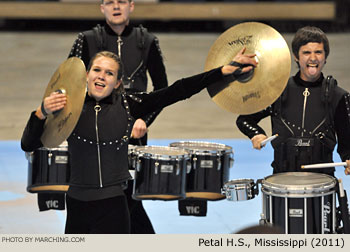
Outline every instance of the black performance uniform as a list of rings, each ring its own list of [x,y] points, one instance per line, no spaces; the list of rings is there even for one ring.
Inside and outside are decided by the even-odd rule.
[[[123,186],[131,177],[128,170],[128,143],[134,119],[142,116],[189,97],[197,93],[210,84],[221,81],[225,81],[220,68],[208,72],[179,80],[169,87],[147,94],[128,95],[115,92],[98,102],[87,95],[84,104],[83,109],[77,124],[72,133],[67,140],[71,166],[70,186],[66,196],[67,210],[66,233],[130,233],[128,206],[123,191]],[[38,118],[33,111],[24,131],[21,142],[21,146],[24,151],[32,151],[42,146],[40,139],[45,121]]]
[[[116,34],[105,22],[104,26],[97,26],[90,30],[80,33],[73,45],[69,57],[80,57],[87,67],[90,60],[97,52],[107,50],[115,53],[120,57],[123,64],[123,82],[126,93],[147,92],[147,70],[151,78],[154,91],[168,86],[166,72],[158,40],[156,37],[141,26],[137,27],[126,26],[121,35]],[[129,181],[128,186],[125,191],[127,198],[131,219],[131,233],[155,233],[152,225],[142,204],[142,201],[132,199],[133,181]],[[140,117],[149,127],[161,110],[159,110]],[[137,145],[147,145],[147,134],[140,139],[130,139],[128,144]]]
[[[297,74],[289,79],[287,86],[282,95],[270,106],[264,110],[250,115],[240,115],[237,119],[236,123],[241,132],[250,138],[260,134],[266,135],[265,131],[257,124],[265,117],[271,116],[272,134],[278,134],[278,137],[271,142],[274,152],[274,159],[272,163],[273,173],[290,172],[314,172],[325,173],[334,177],[334,168],[318,169],[301,169],[301,165],[333,162],[333,151],[337,143],[338,145],[337,150],[342,160],[344,161],[350,158],[350,97],[349,93],[337,86],[336,81],[332,78],[324,78],[323,75],[315,82],[305,82],[300,77],[299,71]]]
[[[121,35],[116,34],[106,23],[104,26],[97,26],[90,30],[80,33],[77,38],[72,47],[69,57],[77,57],[81,58],[87,67],[90,60],[96,53],[104,50],[113,52],[119,56],[123,65],[123,83],[126,93],[147,92],[147,70],[151,78],[154,91],[168,86],[166,72],[158,40],[156,37],[141,26],[137,27],[126,26]],[[160,111],[156,111],[142,117],[148,126],[152,123]],[[140,141],[131,139],[130,144],[138,145]],[[147,137],[142,139],[142,145],[147,144]]]
[[[275,173],[284,172],[306,171],[327,173],[334,176],[334,168],[324,169],[301,170],[300,166],[306,164],[333,162],[332,156],[336,143],[338,143],[337,150],[342,160],[344,161],[350,158],[350,115],[349,111],[350,105],[349,93],[334,84],[329,85],[328,97],[325,96],[326,80],[322,75],[318,81],[312,83],[301,80],[298,73],[296,76],[290,78],[285,90],[279,99],[265,110],[249,115],[240,115],[237,119],[236,123],[241,132],[250,138],[260,134],[266,134],[262,128],[258,126],[259,121],[268,116],[271,116],[272,130],[272,134],[278,134],[277,138],[271,142],[274,149],[274,160],[272,164]]]

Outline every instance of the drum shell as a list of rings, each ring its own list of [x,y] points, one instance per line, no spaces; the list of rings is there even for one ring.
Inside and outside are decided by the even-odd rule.
[[[233,153],[232,148],[226,145],[206,142],[189,141],[185,142],[175,142],[170,144],[170,146],[181,148],[183,148],[189,152],[191,157],[189,171],[186,177],[186,198],[195,199],[218,200],[224,199],[225,197],[221,192],[221,190],[224,185],[229,179],[229,172],[233,162]]]
[[[256,196],[254,190],[255,184],[253,179],[234,179],[236,180],[231,180],[225,183],[222,190],[222,194],[224,194],[225,195],[227,200],[232,201],[243,201],[252,199]]]
[[[261,182],[261,187],[263,202],[263,215],[268,223],[278,226],[283,229],[286,234],[318,234],[335,233],[336,228],[335,207],[335,188],[336,182],[335,178],[325,174],[320,174],[305,172],[295,173],[292,172],[273,175],[266,178]],[[300,183],[296,186],[290,185],[285,185],[273,183],[269,183],[269,178],[279,178],[275,176],[296,176],[304,176],[304,178],[312,177],[310,181],[322,180],[322,182],[312,184],[314,185]],[[297,179],[297,177],[292,178]]]
[[[132,198],[139,200],[149,199],[158,200],[176,200],[185,198],[186,173],[186,169],[189,158],[188,155],[180,156],[161,156],[137,152],[138,147],[136,150],[136,162],[135,177]]]
[[[28,159],[28,182],[27,191],[31,193],[44,192],[66,192],[69,187],[70,168],[68,146],[61,146],[57,148],[46,148],[44,147],[37,149],[33,152],[27,153]]]
[[[129,144],[128,147],[128,161],[129,171],[133,179],[134,179],[135,175],[135,169],[137,156],[135,152],[135,151],[138,146]]]

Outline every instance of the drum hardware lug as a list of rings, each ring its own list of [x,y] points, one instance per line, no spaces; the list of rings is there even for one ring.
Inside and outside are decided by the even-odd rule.
[[[50,151],[48,154],[48,165],[51,166],[51,165],[52,161],[51,163],[52,155],[53,155]]]
[[[188,159],[185,161],[186,165],[186,172],[188,175],[191,171],[192,165],[191,166],[191,161],[192,160]]]
[[[32,164],[33,162],[33,160],[34,152],[25,152],[25,156],[28,161],[28,162]]]
[[[221,169],[221,159],[219,155],[218,155],[217,159],[218,165],[217,170],[220,171]]]
[[[177,158],[176,160],[176,175],[179,175],[180,173],[180,167],[179,162],[180,162]]]
[[[260,215],[261,219],[259,221],[259,225],[263,226],[267,226],[268,224],[268,222],[267,221],[264,213],[261,213]]]
[[[263,179],[258,179],[256,183],[254,185],[253,189],[254,195],[259,195],[259,182],[260,184]]]
[[[193,169],[196,169],[197,158],[194,154],[193,156],[193,160],[192,158],[193,162]]]
[[[229,168],[232,168],[234,164],[234,159],[232,155],[230,155],[229,160]]]
[[[155,162],[155,173],[157,176],[158,172],[159,162]]]
[[[134,162],[136,162],[136,167],[135,168],[137,172],[140,172],[141,168],[141,161],[142,160],[138,159]]]
[[[137,163],[137,161],[135,157],[131,157],[131,167],[135,169],[136,169]]]
[[[226,196],[226,197],[229,201],[232,197],[231,198],[231,193],[229,189],[227,192],[225,187],[224,187],[222,188],[221,189],[221,194]]]

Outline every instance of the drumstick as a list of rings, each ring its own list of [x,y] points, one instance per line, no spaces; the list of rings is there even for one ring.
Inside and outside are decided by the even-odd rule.
[[[261,146],[265,146],[267,142],[274,140],[277,136],[278,138],[278,134],[274,134],[276,135],[271,136],[264,140],[260,143]]]
[[[342,180],[341,178],[338,179],[339,185],[339,193],[341,198],[343,198],[345,195],[344,189],[343,185]]]
[[[324,163],[308,165],[302,165],[301,168],[304,169],[322,168],[325,168],[337,166],[345,166],[347,165],[346,162],[340,162],[336,163]]]

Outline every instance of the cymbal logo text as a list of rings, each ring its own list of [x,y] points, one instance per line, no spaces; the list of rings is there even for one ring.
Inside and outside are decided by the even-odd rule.
[[[70,112],[67,116],[60,121],[59,120],[58,127],[58,132],[60,132],[67,122],[72,115],[72,112]]]
[[[247,95],[243,96],[242,95],[243,102],[245,102],[250,99],[253,98],[260,98],[260,93],[258,92],[253,92]]]
[[[51,89],[55,88],[54,87],[57,83],[60,78],[60,74],[59,72],[57,77],[56,80],[51,83]]]
[[[228,43],[230,46],[243,45],[243,46],[246,45],[250,44],[252,42],[251,40],[253,36],[254,35],[247,35],[249,36],[245,36],[241,38],[239,38]]]

